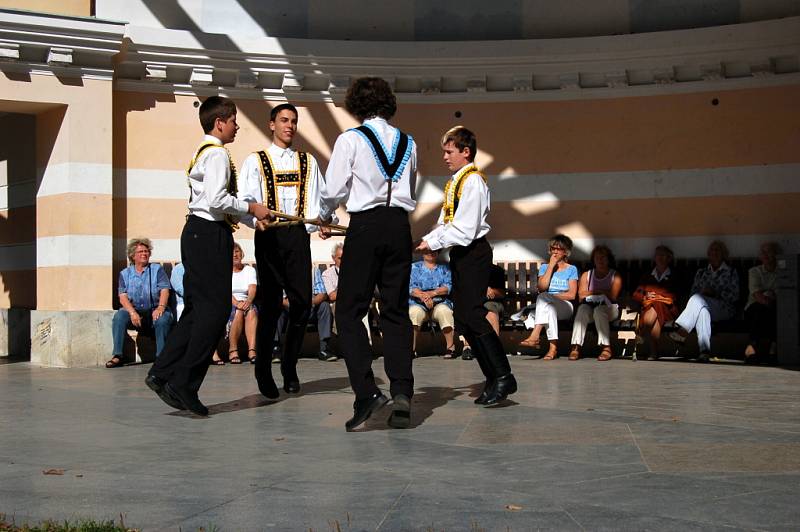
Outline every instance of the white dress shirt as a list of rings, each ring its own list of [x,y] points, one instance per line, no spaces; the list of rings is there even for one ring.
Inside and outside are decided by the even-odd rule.
[[[364,211],[379,206],[386,205],[388,182],[381,172],[370,143],[357,132],[349,130],[343,133],[337,138],[329,163],[321,195],[320,214],[323,220],[328,219],[343,200],[346,204],[346,210],[351,213]],[[416,207],[416,172],[417,156],[415,143],[410,139],[412,146],[410,158],[397,182],[392,183],[391,201],[390,206],[400,207],[409,212]],[[400,131],[382,118],[365,119],[364,124],[371,126],[385,147],[392,147]]]
[[[265,199],[263,195],[264,186],[259,153],[251,153],[244,161],[240,172],[238,198],[265,204]],[[305,218],[315,219],[319,216],[320,188],[323,179],[316,160],[309,152],[307,156],[308,166]],[[299,159],[297,151],[290,147],[284,149],[273,144],[266,150],[274,166],[273,173],[279,173],[300,170]],[[276,208],[286,214],[297,215],[298,209],[299,187],[291,186],[277,186],[278,196],[276,200]],[[250,217],[243,217],[242,222],[251,227],[255,227],[256,218]],[[310,233],[317,230],[317,225],[306,224],[306,230]]]
[[[189,214],[211,221],[223,221],[225,214],[240,216],[248,213],[248,204],[228,193],[228,181],[230,177],[230,161],[228,153],[219,139],[211,135],[205,135],[202,143],[212,143],[218,145],[220,149],[214,148],[207,148],[199,157],[190,171],[188,176],[191,189],[191,196],[188,206]]]
[[[475,172],[466,177],[462,189],[461,196],[451,222],[444,224],[444,208],[440,213],[436,228],[423,237],[431,249],[435,250],[455,246],[467,246],[476,240],[486,235],[491,228],[486,220],[490,210],[490,192],[488,187],[481,176]],[[454,181],[461,169],[450,178]],[[455,186],[454,182],[451,186]]]

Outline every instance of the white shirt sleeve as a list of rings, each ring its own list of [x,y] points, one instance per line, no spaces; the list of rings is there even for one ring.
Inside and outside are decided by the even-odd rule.
[[[256,270],[255,268],[247,264],[244,268],[246,280],[247,280],[247,285],[258,285],[258,280]]]
[[[449,224],[440,225],[422,239],[429,243],[430,248],[435,250],[459,245],[466,246],[478,238],[483,222],[488,210],[488,188],[479,174],[470,174],[463,186],[461,197],[453,219]],[[440,213],[439,223],[443,223],[443,213]]]
[[[309,181],[308,188],[308,195],[306,203],[308,208],[305,217],[309,219],[315,219],[320,215],[321,203],[321,194],[324,183],[324,179],[316,159],[310,154],[308,154],[308,162],[309,166],[308,177]],[[318,226],[311,224],[306,224],[306,229],[310,234],[318,230]],[[335,213],[331,213],[332,219],[332,223],[339,223]]]
[[[321,189],[319,204],[319,216],[324,220],[329,219],[333,214],[339,205],[347,200],[353,175],[352,169],[354,164],[355,152],[353,133],[344,132],[336,140]]]
[[[205,153],[204,170],[204,191],[210,210],[232,215],[248,214],[248,204],[230,194],[227,189],[228,180],[230,175],[230,163],[226,151],[222,149],[210,149]]]
[[[243,162],[238,178],[238,192],[237,197],[246,202],[263,203],[263,192],[261,170],[258,153],[251,153]],[[241,221],[246,225],[255,229],[256,218],[249,216],[242,216]]]

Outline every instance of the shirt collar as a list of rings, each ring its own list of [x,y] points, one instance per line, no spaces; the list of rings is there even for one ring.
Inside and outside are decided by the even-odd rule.
[[[715,270],[718,272],[726,270],[730,268],[727,263],[728,262],[722,262],[718,270]],[[710,264],[707,265],[707,270],[712,273],[716,273],[715,272]]]
[[[364,120],[362,124],[378,124],[376,123],[383,124],[388,124],[387,120],[381,117],[377,116],[373,117],[371,117]]]
[[[294,152],[293,147],[281,148],[274,144],[271,144],[268,149],[270,151],[274,158],[282,158],[286,156],[294,156]]]
[[[220,146],[224,146],[223,145],[222,141],[218,138],[212,135],[206,134],[204,137],[203,142],[206,143],[212,143]]]
[[[651,275],[659,282],[668,277],[671,273],[671,270],[668,266],[660,276],[658,273],[657,268],[653,268]]]

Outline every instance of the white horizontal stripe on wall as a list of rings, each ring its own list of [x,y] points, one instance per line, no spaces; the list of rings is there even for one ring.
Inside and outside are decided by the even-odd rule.
[[[36,245],[36,258],[38,267],[87,266],[110,266],[112,262],[112,237],[104,235],[64,235],[58,236],[37,238]]]
[[[643,199],[719,196],[800,192],[800,164],[784,164],[704,169],[666,170],[625,172],[604,172],[489,176],[489,185],[492,195],[492,201],[547,202],[582,200]],[[425,203],[441,203],[443,187],[449,176],[427,176],[418,190],[418,201]]]
[[[28,243],[4,245],[0,246],[0,271],[27,270],[31,270],[36,268],[36,245],[32,242]]]
[[[488,176],[493,201],[548,202],[575,200],[598,200],[697,197],[800,192],[800,164],[783,164],[705,169],[690,169],[623,172],[597,172],[529,175],[509,173]],[[172,170],[114,169],[114,197],[188,200],[188,193],[185,172]],[[418,201],[424,203],[441,203],[444,185],[450,177],[446,175],[422,176],[418,188]],[[514,161],[506,161],[512,166]]]
[[[166,170],[126,169],[114,168],[114,197],[118,197],[154,199],[180,199],[188,202],[189,190],[185,171]]]
[[[67,162],[49,165],[44,170],[41,182],[38,187],[37,197],[41,197],[69,193],[112,194],[112,166],[109,164]]]
[[[705,258],[708,245],[713,239],[720,238],[728,247],[732,257],[756,257],[761,243],[768,241],[777,241],[787,254],[800,254],[800,234],[754,234],[747,235],[668,237],[614,238],[608,239],[574,238],[573,257],[579,260],[587,259],[593,247],[598,244],[604,244],[610,247],[618,259],[651,258],[655,247],[660,244],[669,246],[677,257],[690,258]],[[489,239],[494,251],[494,261],[540,261],[546,258],[547,239],[495,240]],[[153,250],[152,261],[157,262],[180,262],[180,239],[159,239],[153,241]],[[335,237],[325,241],[312,239],[311,244],[312,262],[331,262],[331,250],[335,243],[344,241],[344,237]],[[242,246],[245,253],[245,262],[254,262],[254,249],[252,239],[237,240]],[[126,241],[118,239],[116,248],[124,251]],[[124,257],[115,257],[120,260]]]
[[[729,249],[731,257],[757,257],[761,243],[768,241],[775,241],[779,243],[786,254],[800,254],[800,234],[777,234],[757,235],[746,235],[671,237],[616,238],[608,239],[573,238],[573,257],[579,260],[587,260],[593,247],[598,244],[606,244],[618,259],[651,258],[657,245],[662,244],[669,246],[675,254],[676,258],[705,258],[709,243],[717,238],[723,241]],[[526,239],[524,240],[505,240],[491,241],[495,261],[539,261],[547,259],[547,239]]]

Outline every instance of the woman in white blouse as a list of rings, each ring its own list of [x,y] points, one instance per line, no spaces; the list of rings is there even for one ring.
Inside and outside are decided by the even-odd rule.
[[[240,364],[241,360],[238,354],[238,346],[242,331],[244,331],[248,346],[248,359],[251,363],[255,363],[256,357],[256,332],[258,320],[258,309],[253,302],[256,296],[258,282],[256,270],[252,266],[243,264],[244,253],[239,243],[235,242],[233,252],[232,297],[231,301],[232,305],[231,312],[228,323],[229,351],[229,363],[234,364]],[[225,364],[217,356],[212,363],[219,365]]]

